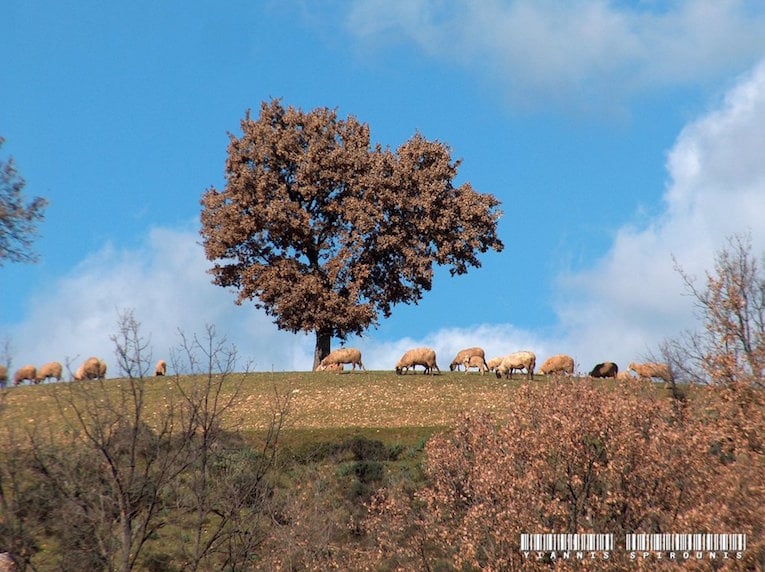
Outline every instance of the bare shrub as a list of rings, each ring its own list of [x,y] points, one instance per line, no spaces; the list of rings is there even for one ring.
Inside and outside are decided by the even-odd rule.
[[[59,492],[64,506],[70,507],[73,516],[79,513],[84,524],[75,542],[83,542],[82,549],[98,559],[107,569],[127,571],[134,568],[140,560],[144,546],[166,524],[162,514],[164,489],[188,467],[190,460],[188,441],[190,426],[178,423],[178,413],[172,405],[149,421],[145,405],[147,372],[151,361],[147,343],[140,333],[140,325],[130,310],[118,316],[118,334],[112,337],[120,371],[127,377],[120,381],[99,379],[86,383],[66,384],[55,394],[61,416],[71,430],[72,444],[70,448],[59,447],[55,439],[32,439],[32,445],[41,461],[41,473]],[[70,483],[88,483],[84,490],[60,486]],[[60,541],[76,544],[65,532]],[[86,563],[62,561],[62,565],[78,565]],[[64,560],[70,556],[66,550],[61,553]]]
[[[183,381],[177,373],[173,380],[176,391],[180,397],[179,408],[182,424],[189,427],[187,444],[191,454],[190,470],[174,489],[176,508],[186,521],[183,533],[191,541],[181,543],[184,569],[247,569],[260,559],[260,548],[265,538],[270,520],[268,499],[272,488],[269,477],[275,466],[278,439],[289,410],[290,393],[281,393],[275,386],[271,403],[267,405],[270,417],[265,431],[256,446],[246,445],[237,436],[238,421],[232,418],[234,407],[241,402],[241,390],[247,371],[236,373],[237,349],[227,344],[225,337],[218,336],[214,326],[208,325],[204,335],[188,337],[180,331],[181,345],[170,354],[174,371],[188,371],[192,377]]]

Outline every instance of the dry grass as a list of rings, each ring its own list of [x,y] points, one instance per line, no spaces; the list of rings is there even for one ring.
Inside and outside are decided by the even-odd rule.
[[[323,372],[291,372],[232,374],[223,382],[223,398],[240,388],[236,405],[227,415],[228,424],[245,432],[259,432],[267,427],[275,414],[275,400],[289,396],[290,401],[284,429],[302,434],[345,433],[352,431],[412,434],[412,430],[428,428],[413,434],[429,434],[435,429],[450,427],[462,412],[476,409],[490,412],[500,421],[512,410],[513,394],[523,380],[523,375],[509,381],[475,373],[446,372],[441,375],[430,376],[419,373],[399,376],[392,372],[370,371],[338,374]],[[62,415],[71,413],[70,401],[85,403],[85,396],[98,402],[118,399],[119,390],[127,387],[126,379],[112,379],[104,381],[66,382],[6,389],[4,406],[0,416],[3,425],[18,432],[46,426],[55,432],[67,430]],[[144,419],[151,424],[162,418],[173,402],[180,399],[179,387],[188,392],[195,383],[204,382],[204,377],[182,377],[146,378]],[[535,376],[536,383],[546,383],[544,376]],[[605,389],[614,382],[602,381]]]
[[[477,408],[494,412],[501,418],[510,401],[510,394],[521,380],[498,380],[494,376],[451,372],[433,376],[419,374],[398,376],[391,372],[371,372],[336,374],[320,372],[251,373],[231,376],[224,382],[223,393],[229,396],[239,384],[239,399],[229,415],[229,422],[245,431],[255,431],[265,428],[272,418],[275,396],[290,397],[289,412],[286,429],[447,427],[462,411]],[[1,415],[6,425],[23,430],[47,421],[54,426],[61,418],[61,410],[68,411],[68,399],[80,400],[87,393],[108,399],[116,399],[120,389],[126,386],[126,379],[111,379],[101,383],[95,381],[52,383],[6,389],[5,404]],[[146,420],[161,417],[172,401],[180,399],[179,386],[187,390],[204,378],[182,376],[178,378],[147,378],[145,388]]]

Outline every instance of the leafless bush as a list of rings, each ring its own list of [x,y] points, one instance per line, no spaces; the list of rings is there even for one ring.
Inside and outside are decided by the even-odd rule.
[[[270,420],[257,450],[243,445],[237,441],[238,421],[233,418],[235,406],[241,402],[242,385],[248,370],[236,373],[237,349],[227,344],[225,337],[219,337],[214,326],[208,325],[202,338],[195,335],[190,338],[180,331],[181,345],[170,354],[173,370],[190,372],[192,378],[182,380],[178,374],[173,378],[177,392],[181,397],[179,404],[183,425],[189,427],[189,445],[193,460],[190,471],[175,492],[177,510],[188,518],[188,525],[184,533],[190,536],[190,542],[183,543],[184,569],[194,570],[214,568],[229,569],[249,568],[258,556],[268,522],[269,475],[276,461],[277,442],[289,408],[289,393],[283,394],[275,388],[270,407]]]
[[[147,353],[148,346],[140,332],[140,325],[131,311],[124,311],[118,317],[118,334],[112,337],[119,368],[128,377],[120,380],[99,379],[91,382],[64,385],[56,394],[59,412],[74,436],[71,450],[65,450],[50,441],[35,439],[32,444],[40,462],[40,470],[57,487],[65,504],[78,507],[86,526],[78,538],[109,570],[132,570],[139,561],[145,544],[166,524],[162,515],[163,491],[190,463],[188,440],[190,427],[178,423],[178,410],[171,404],[162,415],[149,419],[145,404],[148,364],[151,360]],[[85,492],[63,488],[58,483],[91,482]],[[44,456],[45,449],[53,452]]]

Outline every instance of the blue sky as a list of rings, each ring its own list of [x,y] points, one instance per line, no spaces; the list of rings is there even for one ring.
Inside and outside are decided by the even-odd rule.
[[[2,157],[12,156],[27,183],[26,196],[45,196],[50,202],[36,245],[41,261],[33,265],[7,264],[0,268],[0,340],[10,341],[14,366],[98,355],[115,365],[112,342],[118,310],[133,309],[157,358],[179,344],[178,329],[191,334],[212,323],[256,370],[310,369],[314,337],[281,332],[253,306],[234,306],[234,295],[210,284],[198,237],[200,196],[210,186],[222,187],[228,132],[237,133],[244,112],[273,97],[305,110],[325,105],[370,124],[373,142],[394,148],[417,132],[450,145],[454,157],[462,160],[458,180],[500,198],[504,215],[498,228],[506,250],[482,256],[482,267],[456,279],[440,271],[421,304],[395,307],[393,316],[351,343],[361,348],[368,368],[391,369],[405,348],[432,345],[445,366],[459,348],[480,344],[492,356],[530,348],[542,359],[554,353],[571,353],[582,371],[605,359],[624,365],[655,350],[658,343],[696,325],[692,305],[672,264],[673,254],[687,271],[701,278],[728,235],[748,230],[757,252],[765,251],[765,18],[762,3],[739,1],[645,2],[561,1],[157,2],[57,2],[9,0],[0,9],[0,135],[6,138]]]

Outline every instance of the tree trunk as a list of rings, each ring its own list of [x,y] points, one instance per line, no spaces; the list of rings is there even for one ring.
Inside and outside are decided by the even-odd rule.
[[[316,331],[316,342],[314,356],[313,370],[315,371],[322,359],[330,353],[331,341],[331,329],[321,329]]]

